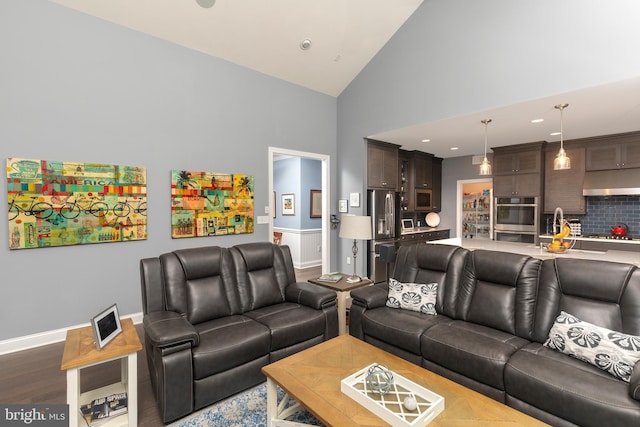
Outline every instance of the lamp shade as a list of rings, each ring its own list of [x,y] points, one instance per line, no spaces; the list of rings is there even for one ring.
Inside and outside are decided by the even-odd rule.
[[[358,240],[370,240],[372,237],[372,224],[370,216],[343,215],[339,233],[339,238],[344,238]]]

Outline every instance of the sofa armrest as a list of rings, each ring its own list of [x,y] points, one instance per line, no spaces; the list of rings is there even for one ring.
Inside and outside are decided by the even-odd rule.
[[[152,312],[144,316],[143,321],[144,331],[154,347],[166,347],[184,343],[190,343],[191,347],[199,345],[199,336],[192,324],[190,323],[178,313],[170,311],[160,311],[156,312]]]
[[[306,282],[295,282],[288,285],[285,291],[285,301],[293,302],[316,309],[322,309],[336,304],[336,294],[334,291]]]
[[[388,284],[385,282],[384,282],[356,289],[351,291],[351,296],[353,299],[353,303],[368,309],[385,306],[388,296]]]
[[[630,378],[629,387],[629,395],[634,399],[640,401],[640,362],[637,362],[634,367],[632,374]]]

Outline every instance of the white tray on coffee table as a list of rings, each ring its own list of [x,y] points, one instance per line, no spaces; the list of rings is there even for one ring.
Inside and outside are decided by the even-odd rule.
[[[414,427],[424,427],[444,410],[444,398],[433,392],[391,371],[393,375],[393,384],[388,392],[383,395],[367,390],[366,377],[369,369],[378,364],[372,364],[341,381],[341,391],[393,426]],[[413,395],[417,403],[417,408],[411,412],[403,406],[404,399]]]

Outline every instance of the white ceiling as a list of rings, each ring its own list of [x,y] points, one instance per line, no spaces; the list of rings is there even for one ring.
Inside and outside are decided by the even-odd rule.
[[[424,0],[217,0],[212,8],[202,8],[193,0],[50,0],[56,3],[85,13],[231,62],[316,91],[337,97],[412,14]],[[305,38],[311,40],[311,48],[303,51],[299,46]]]
[[[203,8],[194,0],[50,0],[62,5],[88,14],[177,44],[334,97],[338,96],[421,4],[422,0],[216,0],[212,8]],[[397,144],[408,150],[419,149],[443,158],[481,154],[484,146],[484,126],[480,121],[486,117],[493,120],[488,129],[488,146],[492,147],[544,140],[557,141],[560,137],[548,135],[560,128],[560,112],[552,107],[560,103],[570,104],[564,113],[564,140],[640,130],[640,77],[633,79],[471,114],[368,136]],[[303,51],[299,45],[307,37],[311,42],[311,48]],[[530,124],[531,119],[544,118],[544,123]],[[427,144],[420,141],[426,138],[431,139]]]
[[[560,135],[549,135],[560,130],[560,111],[553,106],[564,103],[570,104],[563,112],[563,131],[565,140],[627,132],[640,130],[640,77],[632,79],[506,106],[490,110],[377,134],[369,137],[401,145],[403,149],[425,151],[443,158],[482,154],[484,149],[485,127],[480,120],[493,119],[487,128],[488,148],[538,141],[560,141]],[[530,120],[543,118],[545,122],[533,124]],[[421,141],[430,138],[429,142]],[[450,149],[458,146],[457,150]]]

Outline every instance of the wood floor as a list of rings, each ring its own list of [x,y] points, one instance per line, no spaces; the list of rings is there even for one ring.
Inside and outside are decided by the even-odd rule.
[[[0,356],[0,404],[66,404],[66,371],[59,370],[64,346],[64,342],[53,344]],[[154,395],[152,391],[144,349],[138,353],[138,403],[139,419],[138,426],[143,427],[151,427],[162,426]],[[119,361],[115,361],[84,369],[81,374],[81,390],[84,391],[104,386],[119,381],[120,365]],[[301,270],[296,270],[296,277],[298,281],[305,281],[309,278],[316,277],[320,274],[320,267]],[[139,337],[143,341],[142,325],[136,325]]]

